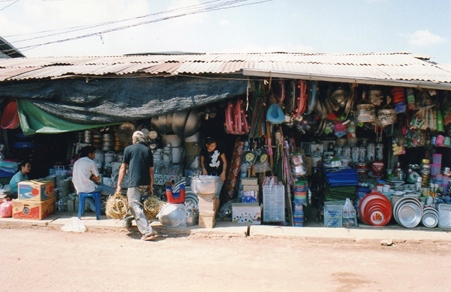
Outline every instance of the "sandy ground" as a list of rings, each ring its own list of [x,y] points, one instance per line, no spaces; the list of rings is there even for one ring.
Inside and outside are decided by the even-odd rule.
[[[83,233],[64,232],[58,229],[35,227],[19,229],[0,229],[2,252],[0,259],[2,279],[0,291],[222,291],[449,291],[451,283],[446,276],[451,266],[450,243],[437,242],[421,243],[397,242],[390,246],[372,242],[356,242],[333,240],[320,240],[238,237],[206,235],[174,236],[161,236],[156,242],[146,242],[139,240],[139,234],[135,231],[96,230]]]

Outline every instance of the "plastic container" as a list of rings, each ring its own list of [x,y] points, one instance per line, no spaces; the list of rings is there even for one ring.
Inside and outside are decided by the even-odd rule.
[[[197,177],[193,177],[191,181],[191,187],[194,193],[199,194],[216,194],[218,190],[221,185],[221,182],[220,177],[214,176],[204,175],[200,175]]]
[[[432,165],[431,163],[431,174],[432,176],[436,176],[436,175],[440,174],[441,166],[441,164],[437,164],[433,163]]]
[[[185,201],[185,196],[186,192],[185,191],[185,184],[181,184],[179,192],[173,192],[172,186],[170,185],[166,185],[166,195],[168,203],[173,204],[183,204]]]
[[[336,205],[329,204],[325,204],[324,209],[324,227],[342,227],[343,225],[342,221],[343,219],[342,214],[343,206],[342,204]]]
[[[440,164],[441,166],[442,158],[442,154],[433,154],[433,165],[436,164]]]

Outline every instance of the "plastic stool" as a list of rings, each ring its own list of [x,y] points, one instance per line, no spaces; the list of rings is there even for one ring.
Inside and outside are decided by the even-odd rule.
[[[85,198],[90,197],[94,198],[95,202],[96,215],[96,219],[98,220],[100,219],[101,207],[101,198],[100,200],[101,193],[99,192],[94,192],[88,193],[80,192],[78,195],[79,199],[78,208],[78,218],[80,219],[83,214],[84,216],[85,202]]]

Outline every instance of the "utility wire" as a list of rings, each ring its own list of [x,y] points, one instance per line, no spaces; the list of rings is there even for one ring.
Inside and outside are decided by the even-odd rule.
[[[21,47],[17,49],[23,51],[46,45],[74,40],[95,36],[100,36],[103,34],[109,33],[147,24],[154,23],[171,19],[178,18],[185,16],[208,12],[213,11],[222,10],[245,6],[260,4],[265,2],[269,2],[274,0],[263,0],[255,2],[250,3],[238,4],[240,3],[250,1],[248,0],[232,0],[221,3],[208,7],[192,11],[193,12],[184,13],[176,15],[164,17],[153,20],[146,21],[124,26],[109,29],[97,32],[90,33],[78,36],[52,41]]]
[[[141,16],[124,19],[121,20],[104,22],[92,25],[77,26],[68,28],[60,29],[48,30],[31,33],[23,34],[21,35],[37,34],[41,33],[58,31],[60,31],[56,33],[39,36],[29,38],[20,40],[15,40],[14,43],[17,43],[37,39],[68,33],[76,31],[89,29],[102,26],[124,22],[128,21],[135,20],[152,16],[174,12],[181,10],[185,10],[191,8],[196,8],[196,6],[202,6],[206,4],[217,2],[223,0],[213,0],[203,3],[174,9],[155,13],[145,15]],[[20,36],[20,34],[16,35],[7,35],[3,37],[8,38],[18,36]]]
[[[14,2],[7,5],[1,9],[0,10],[1,11],[2,11],[8,7],[9,7],[14,4],[18,2],[20,0],[18,0],[14,1]]]

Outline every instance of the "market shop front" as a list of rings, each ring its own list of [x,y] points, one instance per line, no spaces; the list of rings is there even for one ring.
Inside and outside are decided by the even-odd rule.
[[[79,147],[90,144],[97,147],[96,158],[104,183],[114,185],[122,150],[129,142],[132,130],[140,129],[148,135],[155,159],[156,192],[161,199],[165,199],[165,182],[186,179],[200,175],[200,152],[207,137],[214,137],[225,150],[228,168],[218,207],[213,216],[200,210],[199,201],[194,190],[187,189],[185,204],[195,212],[200,212],[199,220],[210,218],[210,226],[214,226],[215,217],[245,224],[276,224],[308,227],[310,222],[321,222],[331,227],[397,224],[407,228],[423,225],[430,228],[451,226],[448,189],[451,162],[448,154],[451,100],[450,89],[451,74],[439,66],[404,53],[396,54],[329,55],[319,54],[261,54],[174,56],[140,56],[82,60],[65,59],[37,60],[30,59],[10,60],[0,63],[0,95],[3,99],[3,117],[10,102],[16,102],[18,123],[13,116],[1,124],[5,158],[17,161],[29,157],[33,162],[32,178],[54,177],[63,208],[69,208],[74,192],[67,182]],[[4,173],[5,181],[11,173]]]

